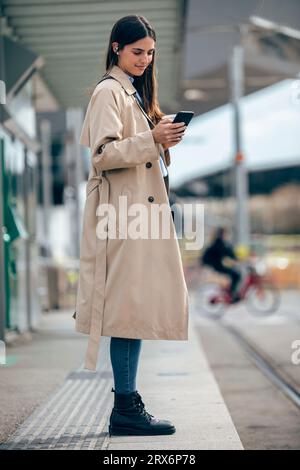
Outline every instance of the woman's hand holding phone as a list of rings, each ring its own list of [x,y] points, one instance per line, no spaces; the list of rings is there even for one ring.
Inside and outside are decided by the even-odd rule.
[[[153,137],[155,142],[163,144],[164,150],[177,144],[181,141],[185,131],[186,127],[187,127],[184,122],[178,123],[173,123],[172,119],[168,117],[163,117],[159,122],[152,130]]]

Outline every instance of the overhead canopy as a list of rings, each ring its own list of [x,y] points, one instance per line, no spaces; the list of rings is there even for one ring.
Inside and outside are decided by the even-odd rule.
[[[300,81],[285,80],[280,83],[273,85],[241,99],[241,126],[242,146],[247,168],[251,171],[261,169],[285,167],[291,165],[300,165],[300,143],[299,134],[300,112]],[[200,116],[193,118],[181,143],[170,149],[172,162],[170,169],[170,182],[175,188],[188,181],[224,170],[232,165],[234,154],[233,116],[231,105],[228,104]]]
[[[300,2],[293,0],[267,0],[249,0],[245,1],[235,0],[226,1],[214,0],[190,0],[188,10],[185,33],[185,43],[182,79],[182,96],[181,109],[188,110],[194,110],[196,114],[201,114],[221,106],[230,100],[229,71],[228,62],[234,45],[243,43],[245,52],[244,57],[245,85],[244,94],[249,94],[287,78],[296,78],[300,67]],[[239,31],[243,31],[242,36]]]
[[[32,127],[33,117],[30,113],[26,115],[21,112],[22,104],[25,109],[28,101],[31,105],[30,96],[20,94],[19,91],[24,90],[26,85],[32,77],[43,64],[43,59],[20,43],[14,41],[8,36],[1,37],[0,52],[2,54],[0,58],[0,79],[6,85],[3,88],[3,95],[5,98],[0,105],[0,125],[14,136],[22,140],[30,150],[36,152],[40,149],[40,145],[35,138],[35,133],[29,131]],[[19,103],[14,102],[15,97],[20,99]]]
[[[270,0],[266,2],[255,0],[240,1],[200,0],[97,0],[48,0],[44,2],[37,0],[1,0],[0,5],[1,24],[6,25],[1,31],[45,60],[45,65],[40,73],[51,92],[51,98],[42,100],[45,90],[41,82],[37,82],[37,110],[48,111],[56,108],[56,98],[63,109],[70,106],[85,106],[88,100],[86,89],[94,84],[104,71],[104,59],[112,26],[120,17],[130,14],[140,14],[145,16],[155,28],[157,35],[159,94],[160,103],[164,112],[173,113],[179,110],[194,110],[197,115],[219,107],[228,102],[230,94],[228,76],[228,62],[233,46],[241,42],[240,30],[247,31],[242,37],[245,48],[245,91],[246,95],[287,78],[296,77],[300,67],[300,42],[296,32],[300,30],[300,3],[293,0]],[[252,21],[259,16],[269,20],[264,22]]]
[[[177,100],[178,82],[180,67],[180,54],[183,30],[182,25],[185,13],[185,1],[163,0],[100,1],[88,0],[48,0],[44,2],[37,0],[2,0],[2,14],[6,19],[12,37],[23,44],[28,48],[45,59],[45,65],[41,74],[49,88],[62,107],[66,108],[70,106],[85,106],[87,102],[86,89],[94,84],[105,71],[104,63],[109,37],[113,24],[124,15],[135,14],[144,15],[155,28],[157,36],[157,48],[159,88],[159,97],[161,105],[166,109],[179,107]]]
[[[5,64],[3,79],[5,79],[6,88],[6,92],[8,96],[16,89],[24,84],[34,71],[41,67],[43,63],[41,59],[34,52],[23,45],[12,40],[9,37],[3,36],[3,61]]]

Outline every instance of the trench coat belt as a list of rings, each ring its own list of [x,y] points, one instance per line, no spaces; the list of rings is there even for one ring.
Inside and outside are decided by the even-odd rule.
[[[93,281],[92,301],[91,322],[87,349],[84,364],[84,368],[91,370],[96,371],[97,362],[100,346],[100,339],[102,334],[102,330],[104,306],[104,295],[106,279],[107,261],[106,257],[107,249],[107,239],[100,239],[95,232],[96,241],[95,258],[95,273]],[[98,188],[99,204],[104,204],[109,202],[109,183],[103,171],[99,176],[92,176],[89,181],[94,180],[96,184],[90,189],[92,190]]]

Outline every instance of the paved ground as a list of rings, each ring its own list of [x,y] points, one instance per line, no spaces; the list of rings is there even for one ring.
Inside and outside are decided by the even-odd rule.
[[[243,304],[237,304],[231,307],[221,321],[212,321],[199,315],[195,319],[196,332],[201,337],[201,343],[241,440],[245,449],[250,450],[256,449],[263,450],[291,450],[300,449],[300,408],[269,379],[257,365],[228,329],[232,327],[246,338],[251,344],[284,380],[300,394],[300,364],[294,364],[291,359],[293,350],[291,346],[296,339],[300,340],[300,314],[299,309],[300,293],[296,291],[284,291],[282,295],[281,307],[277,313],[269,317],[256,317],[249,314]]]
[[[10,348],[10,365],[2,369],[4,392],[1,398],[4,420],[1,430],[3,438],[0,448],[5,449],[176,449],[243,449],[242,445],[195,331],[193,319],[191,314],[189,341],[144,341],[140,361],[137,385],[149,412],[158,417],[172,420],[176,426],[177,432],[170,436],[142,436],[108,437],[108,421],[113,401],[111,390],[113,382],[109,353],[109,338],[102,338],[100,351],[101,359],[97,373],[90,372],[81,368],[86,345],[86,336],[73,332],[72,312],[45,314],[40,331],[32,342]]]
[[[43,315],[38,332],[21,336],[6,347],[7,366],[0,366],[0,386],[1,408],[0,431],[0,442],[5,441],[16,429],[34,410],[37,406],[59,387],[69,373],[80,364],[85,349],[86,341],[85,337],[74,332],[73,321],[69,312],[52,312]]]

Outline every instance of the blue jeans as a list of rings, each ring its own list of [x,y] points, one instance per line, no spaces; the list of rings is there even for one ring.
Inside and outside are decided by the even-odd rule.
[[[141,347],[142,339],[137,339],[111,337],[110,346],[110,356],[114,378],[115,390],[116,393],[128,394],[132,392],[136,391],[136,378]]]

